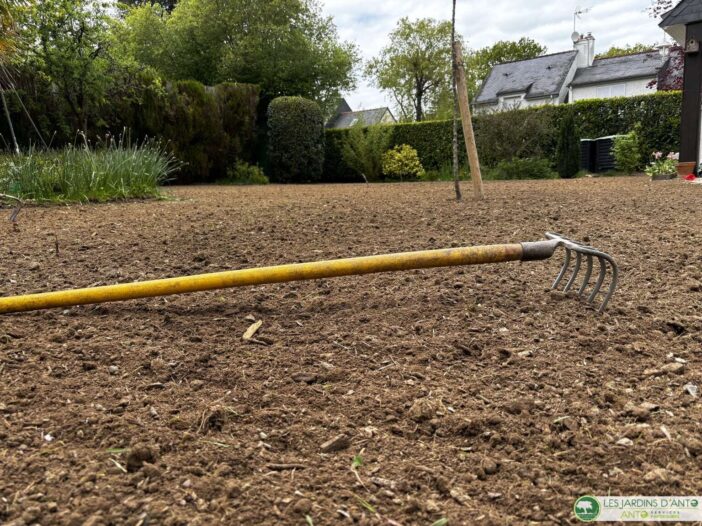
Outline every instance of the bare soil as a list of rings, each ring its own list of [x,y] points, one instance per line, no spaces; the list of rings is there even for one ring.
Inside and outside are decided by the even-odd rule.
[[[702,188],[677,182],[650,183],[645,177],[487,184],[487,201],[454,203],[450,184],[173,188],[170,201],[26,209],[15,228],[5,219],[0,224],[0,295],[10,295],[285,263],[421,249],[542,239],[545,231],[557,231],[611,252],[621,265],[622,285],[606,315],[600,315],[571,297],[547,291],[562,261],[431,270],[258,287],[0,317],[0,522],[14,525],[203,524],[431,524],[445,517],[452,524],[574,524],[573,501],[580,495],[700,495],[702,491],[702,407],[689,384],[702,385],[702,262],[700,216]],[[257,319],[264,322],[251,343],[241,337]]]

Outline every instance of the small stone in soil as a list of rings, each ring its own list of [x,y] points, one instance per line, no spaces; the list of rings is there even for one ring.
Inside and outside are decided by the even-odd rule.
[[[292,375],[292,379],[296,382],[310,384],[314,384],[317,380],[317,375],[313,373],[307,373],[301,372],[303,373],[296,373]]]
[[[665,482],[669,481],[669,474],[667,470],[663,468],[656,468],[646,473],[643,478],[645,482],[653,482],[659,480]]]
[[[433,400],[429,398],[422,398],[416,400],[409,409],[408,414],[411,419],[418,423],[433,419],[436,415],[443,416],[446,412],[443,403],[439,400]]]
[[[346,449],[350,447],[351,443],[347,435],[342,434],[335,437],[321,445],[321,451],[324,453],[329,453],[341,451]]]
[[[671,363],[662,367],[661,370],[662,372],[672,374],[683,374],[685,367],[685,365],[680,363]]]
[[[312,504],[311,500],[306,498],[302,498],[297,501],[293,506],[293,511],[300,514],[308,514],[312,508]]]

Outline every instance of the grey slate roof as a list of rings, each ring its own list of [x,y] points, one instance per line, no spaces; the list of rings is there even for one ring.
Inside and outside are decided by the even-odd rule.
[[[571,86],[581,86],[636,78],[657,77],[659,71],[664,64],[664,60],[658,50],[630,55],[610,58],[596,59],[591,67],[578,69]]]
[[[679,25],[684,25],[689,23],[702,21],[702,0],[682,0],[679,4],[665,14],[664,14],[659,26],[663,28]]]
[[[359,122],[365,126],[380,124],[386,112],[390,112],[389,108],[385,107],[383,108],[379,108],[366,110],[343,112],[336,115],[330,119],[330,120],[325,127],[333,129],[342,128],[349,128],[355,124],[354,121]]]
[[[526,93],[526,99],[546,97],[559,94],[565,80],[575,60],[577,52],[573,50],[554,54],[546,55],[532,59],[502,64],[495,66],[481,88],[475,100],[476,104],[496,103],[501,95],[512,93]]]

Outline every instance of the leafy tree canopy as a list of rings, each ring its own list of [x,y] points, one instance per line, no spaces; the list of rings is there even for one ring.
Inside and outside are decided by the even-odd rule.
[[[355,45],[341,41],[331,18],[323,16],[317,0],[228,0],[180,0],[171,13],[161,5],[148,3],[129,10],[119,31],[125,51],[138,62],[151,66],[169,79],[193,79],[211,85],[226,81],[259,84],[267,96],[299,95],[316,100],[326,107],[335,103],[341,92],[355,88],[354,69],[359,57]]]
[[[172,11],[175,7],[179,0],[120,0],[119,3],[126,7],[142,6],[143,5],[157,4],[159,5],[168,11]]]
[[[89,114],[100,103],[109,82],[108,77],[111,62],[109,56],[111,18],[109,14],[110,3],[103,1],[86,2],[82,0],[43,0],[39,2],[27,2],[21,9],[17,19],[23,33],[16,58],[26,66],[47,77],[59,90],[75,117],[77,127],[86,131]]]
[[[0,66],[9,60],[10,53],[14,50],[15,44],[15,19],[21,4],[20,0],[0,0]]]
[[[451,92],[451,38],[452,30],[450,22],[426,18],[413,21],[403,17],[391,34],[389,44],[381,50],[380,54],[368,63],[365,69],[366,76],[372,79],[379,88],[393,97],[403,119],[424,120],[428,111],[432,112],[438,107],[442,99],[446,99]]]
[[[630,55],[654,50],[655,46],[641,43],[637,43],[632,45],[628,44],[622,47],[613,46],[605,52],[597,55],[596,58],[600,59],[603,58],[610,58],[620,56]]]
[[[649,14],[655,18],[660,17],[674,7],[679,2],[676,0],[652,0],[649,9]]]

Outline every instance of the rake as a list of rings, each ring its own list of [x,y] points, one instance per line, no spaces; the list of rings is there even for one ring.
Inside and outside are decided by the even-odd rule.
[[[616,289],[618,280],[618,268],[612,257],[605,253],[555,234],[548,233],[545,240],[533,242],[402,253],[240,270],[150,281],[11,297],[0,298],[0,314],[11,313],[103,303],[238,287],[407,270],[520,261],[537,261],[550,259],[559,247],[565,248],[565,261],[552,287],[557,290],[565,283],[563,291],[567,293],[574,289],[583,266],[586,270],[576,295],[594,306],[609,273],[609,285],[599,306],[599,313],[605,310]],[[599,263],[598,277],[590,288],[590,282],[594,272],[595,260]]]

